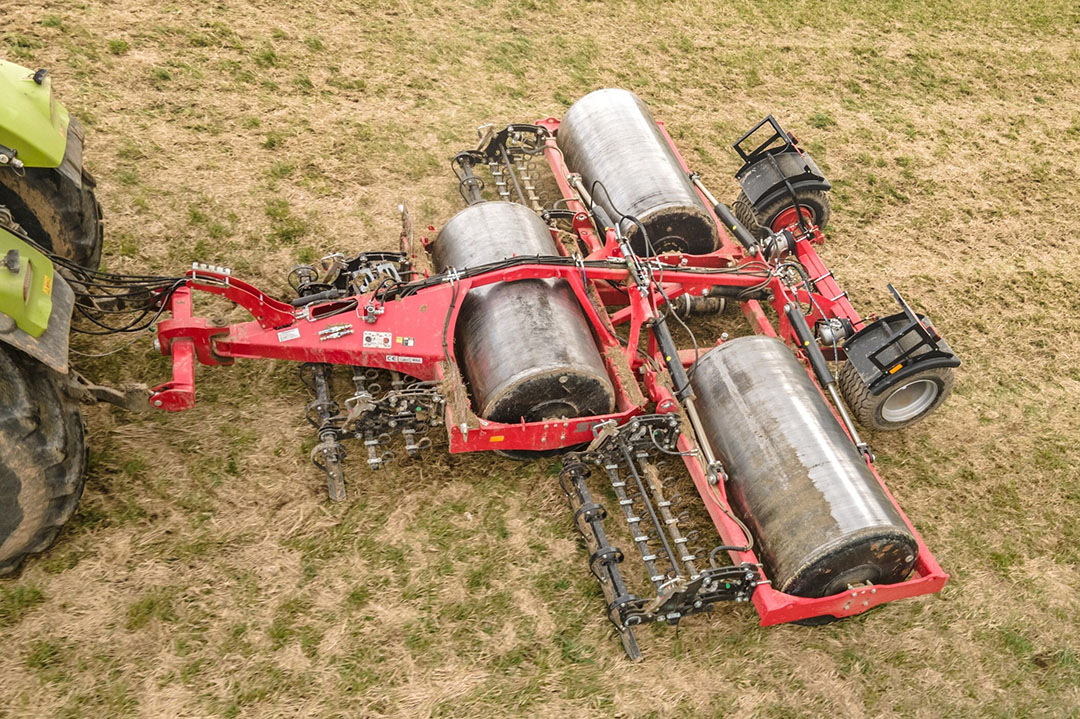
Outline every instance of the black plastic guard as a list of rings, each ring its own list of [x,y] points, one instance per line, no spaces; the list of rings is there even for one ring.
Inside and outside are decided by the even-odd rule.
[[[785,181],[789,182],[794,189],[825,190],[831,189],[831,185],[822,175],[820,170],[809,155],[793,150],[775,154],[769,154],[742,168],[735,176],[743,191],[753,206],[757,207],[769,204],[775,196],[787,192]]]
[[[871,394],[876,396],[913,375],[929,369],[959,366],[961,362],[944,339],[937,335],[930,320],[924,315],[916,315],[923,326],[913,322],[904,311],[878,320],[864,328],[845,341],[844,348],[847,358],[870,389]],[[922,333],[923,329],[929,329],[929,335]]]
[[[745,163],[734,175],[753,206],[760,207],[770,203],[778,193],[787,191],[786,183],[790,183],[793,189],[830,190],[831,185],[811,157],[799,147],[796,139],[784,130],[773,116],[769,115],[743,135],[733,146]],[[753,137],[758,137],[758,131],[766,125],[770,125],[772,132],[770,138],[749,152],[742,146]]]

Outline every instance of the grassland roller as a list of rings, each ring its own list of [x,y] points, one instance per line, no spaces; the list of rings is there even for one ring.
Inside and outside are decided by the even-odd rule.
[[[648,622],[675,622],[725,601],[753,603],[764,625],[795,621],[813,623],[848,617],[888,601],[939,591],[948,578],[878,477],[871,450],[856,428],[893,429],[921,420],[945,400],[958,360],[930,322],[894,292],[900,311],[877,321],[863,321],[815,251],[828,215],[828,182],[794,137],[769,116],[734,145],[745,162],[737,176],[743,191],[734,211],[715,199],[641,100],[623,89],[592,92],[573,105],[563,118],[481,129],[479,144],[452,158],[465,209],[419,239],[405,210],[398,252],[337,253],[288,273],[296,297],[278,300],[220,267],[197,264],[181,278],[162,278],[153,298],[159,352],[172,358],[172,379],[152,390],[151,406],[176,412],[195,405],[195,364],[228,365],[237,359],[264,358],[297,361],[314,398],[306,411],[319,439],[311,457],[326,474],[331,498],[345,499],[346,441],[359,441],[370,469],[432,448],[435,427],[444,428],[450,452],[495,451],[518,458],[561,454],[561,481],[612,621],[630,658],[640,658],[633,628]],[[699,344],[691,315],[726,305],[744,313],[750,333]],[[223,296],[250,312],[252,320],[236,324],[197,315],[192,299],[200,292]],[[693,348],[677,347],[672,325],[692,339]],[[633,554],[641,571],[625,570]]]

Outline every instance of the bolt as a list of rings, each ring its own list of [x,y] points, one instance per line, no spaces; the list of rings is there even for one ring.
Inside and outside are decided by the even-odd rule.
[[[20,261],[18,249],[11,249],[6,254],[3,263],[6,268],[13,274],[17,274],[20,269]]]
[[[215,327],[224,327],[228,322],[223,318],[213,318],[210,322],[211,325]]]
[[[155,407],[160,407],[163,405],[163,401],[160,399],[155,399],[153,403]]]
[[[729,337],[728,333],[726,332],[722,332],[719,338],[723,341],[727,341]]]
[[[562,384],[564,384],[568,382],[569,377],[565,375],[559,377],[558,381]]]
[[[161,346],[160,339],[155,337],[153,341],[153,346],[155,350],[156,351],[160,353],[162,349]]]

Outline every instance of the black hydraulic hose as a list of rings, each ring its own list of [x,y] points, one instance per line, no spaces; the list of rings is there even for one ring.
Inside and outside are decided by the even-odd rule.
[[[835,381],[826,359],[814,337],[808,324],[798,305],[793,303],[789,303],[784,306],[784,311],[790,323],[801,348],[806,351],[811,366],[822,388],[830,385]]]
[[[292,299],[289,303],[296,308],[303,307],[310,304],[326,300],[332,300],[340,298],[344,293],[341,289],[334,288],[325,291]]]
[[[680,358],[679,353],[664,316],[660,315],[651,325],[650,330],[656,339],[667,367],[672,378],[676,397],[680,400],[684,400],[692,394],[689,378]]]
[[[748,252],[756,244],[756,240],[742,224],[738,220],[730,208],[721,202],[717,202],[713,209],[721,220],[729,230],[733,233],[735,237],[744,247]]]

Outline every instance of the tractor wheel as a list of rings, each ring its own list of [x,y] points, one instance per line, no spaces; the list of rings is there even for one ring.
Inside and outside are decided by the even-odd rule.
[[[15,572],[27,555],[45,550],[54,542],[62,526],[72,515],[83,491],[87,461],[84,426],[78,402],[64,391],[65,378],[24,354],[0,344],[0,577]]]
[[[77,184],[58,169],[42,168],[26,168],[21,176],[8,169],[0,170],[0,204],[7,207],[16,223],[20,225],[29,237],[53,252],[91,270],[96,270],[100,264],[103,236],[102,212],[94,193],[95,182],[91,174],[84,169],[76,171],[81,173],[81,183]]]
[[[954,369],[949,367],[925,370],[901,381],[878,395],[872,395],[869,388],[850,361],[845,361],[840,370],[837,384],[844,399],[857,421],[865,427],[876,430],[888,431],[901,429],[919,421],[937,409],[951,393],[954,379]]]
[[[763,239],[773,232],[777,232],[797,221],[794,205],[790,196],[785,194],[761,208],[755,208],[744,193],[741,193],[732,206],[736,219],[758,239]],[[827,225],[831,211],[829,196],[826,191],[816,190],[797,189],[796,194],[804,218],[821,228]]]

